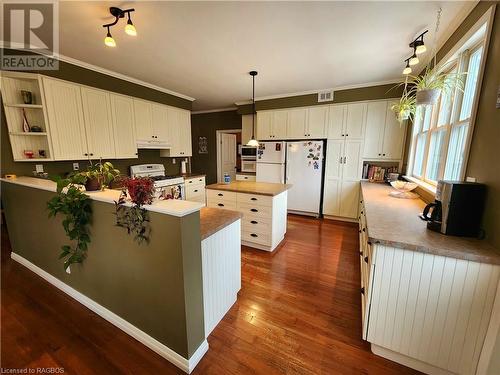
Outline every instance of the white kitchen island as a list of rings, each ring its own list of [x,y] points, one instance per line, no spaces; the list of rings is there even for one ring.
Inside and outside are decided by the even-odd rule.
[[[243,181],[236,181],[229,184],[214,184],[206,186],[207,192],[207,207],[239,211],[242,215],[241,236],[242,244],[262,250],[271,251],[275,250],[284,238],[287,222],[287,190],[292,186],[286,184]]]

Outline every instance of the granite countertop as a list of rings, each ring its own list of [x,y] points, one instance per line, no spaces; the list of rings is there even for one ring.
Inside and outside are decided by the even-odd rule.
[[[228,184],[219,183],[215,184],[207,185],[205,189],[219,190],[230,191],[234,192],[254,194],[258,195],[275,196],[280,194],[291,188],[292,185],[288,184],[270,183],[247,181],[234,181]]]
[[[149,211],[156,212],[173,216],[182,217],[200,210],[205,205],[201,203],[182,200],[156,200],[150,205],[143,205],[144,208]],[[14,179],[8,179],[2,178],[1,182],[11,183],[38,189],[54,192],[56,192],[56,183],[50,180],[32,177],[20,176]],[[85,192],[93,200],[114,204],[119,198],[121,190],[107,189],[103,191],[99,191]],[[125,205],[132,205],[128,203]]]
[[[202,208],[200,211],[200,225],[201,241],[209,237],[224,228],[236,221],[242,218],[242,214],[240,212],[228,210],[223,210],[215,208]]]
[[[371,242],[385,245],[443,256],[491,264],[500,264],[500,252],[484,240],[446,235],[426,229],[426,222],[417,217],[424,210],[425,204],[421,199],[402,199],[390,197],[389,193],[394,190],[391,186],[384,184],[361,182],[362,196],[367,224],[368,237]]]
[[[205,177],[206,175],[207,174],[199,173],[184,173],[186,174],[181,174],[181,178],[182,177],[185,179],[189,179],[199,177]]]
[[[256,172],[242,172],[240,171],[235,173],[238,175],[241,175],[256,176]]]

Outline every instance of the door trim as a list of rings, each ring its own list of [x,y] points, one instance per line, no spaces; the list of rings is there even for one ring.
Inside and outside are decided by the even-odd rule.
[[[217,172],[217,183],[221,183],[223,179],[221,173],[222,169],[222,165],[221,156],[222,156],[220,147],[222,140],[222,134],[226,134],[241,133],[243,129],[226,129],[222,130],[216,130],[216,140]]]

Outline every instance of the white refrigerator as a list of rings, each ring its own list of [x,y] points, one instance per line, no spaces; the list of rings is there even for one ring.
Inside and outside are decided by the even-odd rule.
[[[287,142],[286,147],[286,176],[285,183],[293,185],[288,192],[288,211],[301,214],[319,216],[320,209],[322,182],[324,141],[306,141]]]
[[[256,170],[256,182],[285,183],[285,164],[286,146],[285,142],[259,142],[259,146],[257,151]]]

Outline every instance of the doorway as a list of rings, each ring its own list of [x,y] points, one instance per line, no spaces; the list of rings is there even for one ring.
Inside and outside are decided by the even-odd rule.
[[[217,182],[222,183],[224,179],[224,174],[227,173],[231,176],[231,181],[236,181],[236,172],[241,170],[241,158],[238,152],[239,147],[241,144],[241,129],[231,129],[227,130],[216,130],[217,145]]]

